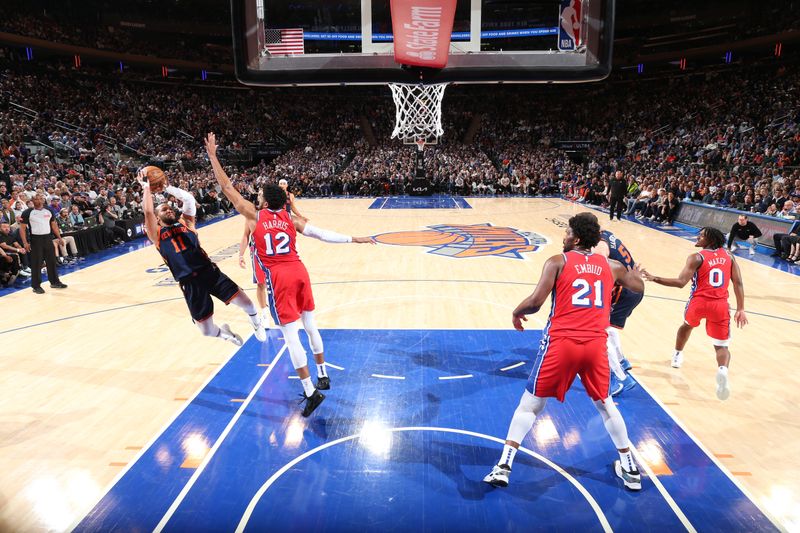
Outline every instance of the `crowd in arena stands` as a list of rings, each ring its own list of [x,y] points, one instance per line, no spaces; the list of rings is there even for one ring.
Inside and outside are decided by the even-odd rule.
[[[227,44],[208,43],[208,39],[198,36],[182,35],[178,38],[173,34],[166,34],[160,37],[156,32],[118,26],[86,25],[57,20],[51,16],[37,15],[16,12],[0,18],[0,32],[36,38],[52,42],[131,54],[199,61],[214,64],[231,64],[233,55],[232,48]],[[142,39],[141,33],[148,37]]]
[[[245,151],[250,143],[278,139],[286,142],[287,150],[271,161],[249,166],[227,161],[235,186],[255,202],[259,185],[286,177],[297,197],[404,195],[411,181],[417,148],[389,139],[395,108],[388,94],[370,93],[353,99],[346,91],[218,89],[117,79],[55,65],[32,66],[0,60],[0,221],[9,225],[9,243],[2,253],[13,253],[16,222],[35,194],[41,194],[66,233],[82,226],[101,226],[104,247],[125,238],[118,222],[140,216],[140,189],[134,178],[137,167],[153,162],[168,166],[170,182],[195,194],[203,218],[232,210],[229,202],[219,194],[204,157],[201,140],[206,131],[215,131],[229,154]],[[503,97],[487,98],[488,88],[451,88],[444,101],[444,138],[424,151],[426,169],[437,192],[472,196],[560,194],[575,201],[602,206],[608,202],[610,176],[619,168],[627,181],[627,215],[671,224],[681,201],[697,202],[790,219],[797,218],[800,199],[800,91],[800,70],[763,66],[710,74],[701,80],[684,77],[638,83],[616,82],[564,88],[506,88]],[[81,251],[68,242],[56,252],[65,261]],[[562,145],[562,141],[581,141],[579,148]]]

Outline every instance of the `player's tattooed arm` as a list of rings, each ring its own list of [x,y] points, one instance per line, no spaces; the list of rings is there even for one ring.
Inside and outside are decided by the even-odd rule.
[[[644,271],[640,264],[634,265],[634,269],[629,269],[624,265],[618,261],[609,259],[609,260],[615,280],[619,282],[622,286],[632,291],[639,293],[644,293],[644,283],[642,279]]]

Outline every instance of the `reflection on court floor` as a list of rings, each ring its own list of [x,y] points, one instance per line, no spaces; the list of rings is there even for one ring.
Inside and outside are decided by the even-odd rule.
[[[342,531],[365,530],[396,531],[564,531],[721,530],[775,530],[774,526],[641,386],[618,400],[634,445],[650,472],[640,494],[626,492],[609,467],[616,454],[597,413],[577,380],[563,405],[551,400],[524,443],[527,452],[518,456],[508,489],[496,489],[480,482],[497,458],[509,421],[524,386],[540,337],[540,331],[450,330],[323,330],[332,383],[325,402],[308,420],[300,417],[298,402],[300,390],[280,335],[272,331],[267,344],[249,340],[139,457],[80,525],[77,531],[134,530],[199,531]]]

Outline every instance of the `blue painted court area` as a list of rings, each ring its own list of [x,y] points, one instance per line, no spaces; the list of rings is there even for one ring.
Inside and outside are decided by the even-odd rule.
[[[443,195],[434,195],[427,197],[414,197],[410,196],[392,197],[379,197],[370,205],[369,209],[472,209],[464,197]]]
[[[480,481],[498,459],[508,423],[526,383],[541,333],[485,330],[323,330],[332,384],[326,400],[310,418],[302,419],[297,401],[302,390],[277,331],[263,345],[251,338],[148,448],[80,524],[76,531],[136,530],[195,531],[531,531],[670,531],[693,527],[700,531],[775,531],[775,527],[641,386],[630,391],[618,401],[635,448],[658,475],[659,486],[646,476],[640,493],[626,492],[610,467],[617,455],[599,416],[577,380],[563,405],[552,399],[523,444],[527,451],[517,454],[509,488],[498,490]]]

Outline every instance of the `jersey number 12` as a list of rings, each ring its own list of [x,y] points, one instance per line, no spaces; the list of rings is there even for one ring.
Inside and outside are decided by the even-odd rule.
[[[273,247],[272,234],[265,234],[265,239],[266,255],[280,255],[289,253],[290,249],[289,245],[290,241],[290,237],[287,233],[279,232],[274,236],[278,246]]]

